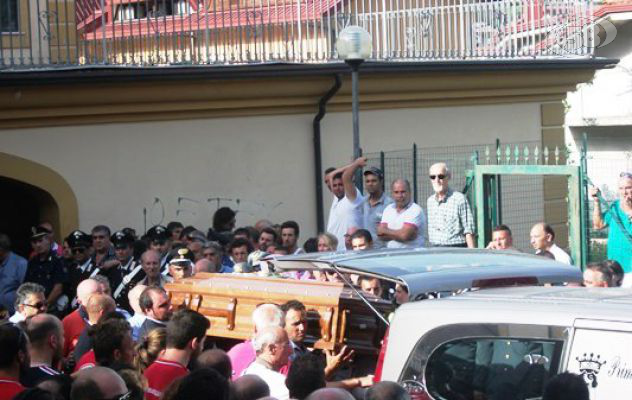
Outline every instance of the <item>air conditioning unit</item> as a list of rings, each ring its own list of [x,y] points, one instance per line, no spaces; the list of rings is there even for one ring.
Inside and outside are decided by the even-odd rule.
[[[135,10],[134,6],[129,4],[127,5],[119,5],[116,12],[116,16],[115,17],[117,21],[124,21],[136,19]]]
[[[191,7],[188,1],[189,0],[178,0],[174,2],[174,14],[177,15],[187,15],[191,13]]]

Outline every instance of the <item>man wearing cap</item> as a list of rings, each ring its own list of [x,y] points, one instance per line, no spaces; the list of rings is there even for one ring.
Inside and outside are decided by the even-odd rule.
[[[118,307],[131,311],[128,298],[128,293],[145,275],[142,269],[142,265],[134,257],[134,247],[135,238],[128,232],[122,231],[118,231],[114,233],[110,239],[115,249],[116,258],[120,264],[107,275],[113,290],[112,296]]]
[[[68,272],[68,278],[67,283],[64,287],[64,293],[71,301],[71,308],[74,309],[78,306],[76,292],[78,284],[89,277],[93,268],[90,248],[92,240],[88,234],[80,230],[75,230],[69,234],[66,240],[72,252],[73,257],[71,262],[66,264],[66,269]]]
[[[159,225],[151,227],[147,232],[147,237],[149,240],[149,249],[158,252],[160,256],[160,272],[165,276],[168,272],[168,262],[170,258],[170,253],[171,245],[170,234],[166,227]]]
[[[194,257],[192,252],[186,248],[182,248],[177,251],[177,255],[169,261],[169,274],[166,278],[167,282],[171,282],[189,277],[192,275],[193,265],[193,261]]]
[[[365,169],[363,174],[364,178],[364,189],[367,195],[364,197],[363,206],[363,221],[364,229],[369,231],[373,239],[372,248],[380,248],[386,246],[377,234],[377,226],[380,224],[384,210],[387,206],[393,203],[393,199],[385,194],[384,189],[384,178],[383,173],[379,168],[371,166]],[[364,157],[360,164],[366,164],[366,160]]]
[[[345,236],[350,229],[356,229],[363,228],[363,204],[364,198],[353,182],[353,177],[356,170],[366,164],[366,158],[360,157],[350,164],[344,167],[339,168],[327,174],[326,181],[335,197],[334,201],[330,210],[329,221],[326,231],[336,236],[338,240],[338,245],[337,250],[342,251],[346,250],[345,243]],[[342,184],[342,190],[340,190],[340,180]]]
[[[28,262],[27,269],[25,276],[25,282],[31,282],[41,284],[45,289],[46,303],[50,305],[56,304],[57,299],[63,294],[63,285],[67,280],[67,274],[60,258],[52,251],[49,236],[51,232],[40,226],[32,229],[31,244],[36,255]]]

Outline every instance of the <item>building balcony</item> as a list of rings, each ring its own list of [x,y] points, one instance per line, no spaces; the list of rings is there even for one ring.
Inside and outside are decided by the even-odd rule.
[[[339,32],[348,25],[360,25],[370,32],[374,43],[370,60],[392,62],[499,60],[589,58],[594,55],[592,47],[594,6],[592,1],[571,0],[250,0],[1,0],[0,5],[0,70],[5,71],[100,66],[157,67],[161,66],[287,63],[339,63],[335,46]]]

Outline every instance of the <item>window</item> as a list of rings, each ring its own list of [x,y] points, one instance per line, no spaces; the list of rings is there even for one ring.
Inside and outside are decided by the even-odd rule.
[[[479,399],[496,400],[513,399],[520,400],[540,397],[548,380],[558,373],[564,341],[563,329],[555,327],[530,327],[526,325],[469,325],[469,329],[461,329],[457,326],[439,328],[422,338],[409,358],[400,380],[407,387],[415,386],[417,382],[424,384],[428,393],[436,400],[466,400]]]
[[[18,32],[18,0],[2,0],[0,3],[0,32]]]

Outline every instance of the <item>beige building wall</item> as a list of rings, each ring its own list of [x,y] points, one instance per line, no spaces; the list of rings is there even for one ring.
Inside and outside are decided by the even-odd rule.
[[[302,227],[301,240],[316,233],[316,211],[312,133],[313,114],[287,115],[108,124],[2,130],[0,148],[4,152],[43,164],[63,176],[75,193],[79,207],[79,228],[86,230],[99,223],[105,223],[114,229],[130,226],[142,232],[144,227],[176,220],[205,229],[210,226],[213,212],[221,205],[239,209],[238,226],[254,223],[259,217],[278,222],[294,218]],[[366,152],[407,148],[414,142],[423,147],[489,143],[499,137],[506,142],[539,140],[541,136],[540,108],[538,103],[361,111],[361,143]],[[350,112],[327,113],[323,121],[323,166],[336,165],[349,161],[352,149]],[[326,218],[331,197],[325,192],[324,203]]]

